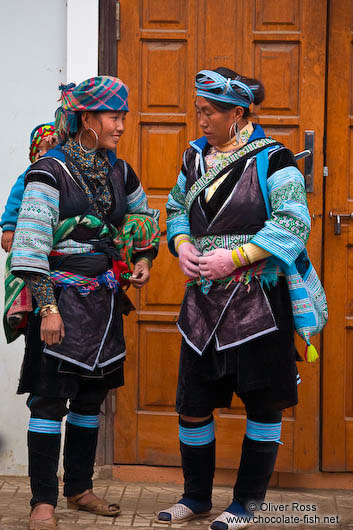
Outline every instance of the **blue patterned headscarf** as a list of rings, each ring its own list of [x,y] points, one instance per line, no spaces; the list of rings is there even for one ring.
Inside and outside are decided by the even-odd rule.
[[[227,78],[217,72],[210,70],[202,70],[196,75],[195,86],[197,90],[196,94],[205,98],[240,106],[248,108],[254,100],[254,94],[252,89],[258,88],[258,85],[254,86],[249,86],[237,79]]]

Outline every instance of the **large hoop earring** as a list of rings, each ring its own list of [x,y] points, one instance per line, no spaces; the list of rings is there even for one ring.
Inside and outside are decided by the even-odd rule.
[[[235,143],[238,144],[239,144],[240,140],[240,133],[238,125],[239,124],[235,121],[230,127],[229,132],[229,141],[231,142],[234,135]],[[234,134],[232,134],[233,132],[234,129]]]
[[[80,148],[84,153],[89,154],[94,153],[97,149],[99,141],[98,136],[98,135],[94,129],[90,128],[88,128],[87,131],[90,130],[94,133],[95,137],[96,143],[95,147],[91,149],[87,149],[83,147],[81,140],[83,132],[85,132],[85,129],[82,129],[79,135],[78,141]]]

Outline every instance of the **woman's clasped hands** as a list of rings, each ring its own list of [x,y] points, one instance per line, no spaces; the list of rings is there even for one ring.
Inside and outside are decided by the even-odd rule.
[[[203,256],[191,242],[185,242],[178,247],[179,264],[181,269],[185,275],[192,279],[197,279],[200,275],[212,280],[222,278],[231,274],[234,272],[235,266],[232,257],[231,251],[226,249],[216,249],[208,252]]]
[[[220,279],[233,273],[235,269],[235,265],[232,257],[232,253],[230,250],[219,248],[208,252],[199,259],[199,266],[200,274],[210,280]]]

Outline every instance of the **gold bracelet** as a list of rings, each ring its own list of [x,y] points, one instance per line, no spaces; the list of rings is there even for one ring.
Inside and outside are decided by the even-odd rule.
[[[59,310],[57,305],[55,304],[48,304],[43,306],[42,306],[39,313],[42,318],[44,318],[48,316],[50,314],[59,314]]]
[[[145,257],[138,258],[135,263],[136,264],[140,262],[144,262],[148,264],[149,270],[152,266],[152,260],[150,258],[143,256]]]

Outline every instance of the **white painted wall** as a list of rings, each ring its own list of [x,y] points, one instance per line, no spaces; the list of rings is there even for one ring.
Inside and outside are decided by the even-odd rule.
[[[1,133],[0,151],[1,169],[0,192],[0,212],[4,208],[8,194],[16,178],[28,165],[29,133],[35,125],[53,120],[59,97],[58,84],[74,81],[78,83],[86,78],[97,75],[98,53],[98,0],[0,0],[0,69],[2,73],[0,87],[1,112]],[[0,330],[0,435],[2,442],[0,449],[0,474],[27,474],[26,430],[29,414],[25,404],[26,396],[16,396],[18,376],[23,355],[23,340],[19,339],[10,345],[6,344],[4,333]],[[5,254],[0,248],[0,269],[4,270]],[[3,285],[0,281],[0,297],[3,302]]]
[[[98,71],[98,26],[99,0],[67,0],[67,49],[69,52],[67,55],[67,78],[68,82],[73,82],[77,84],[83,80],[96,75]]]

